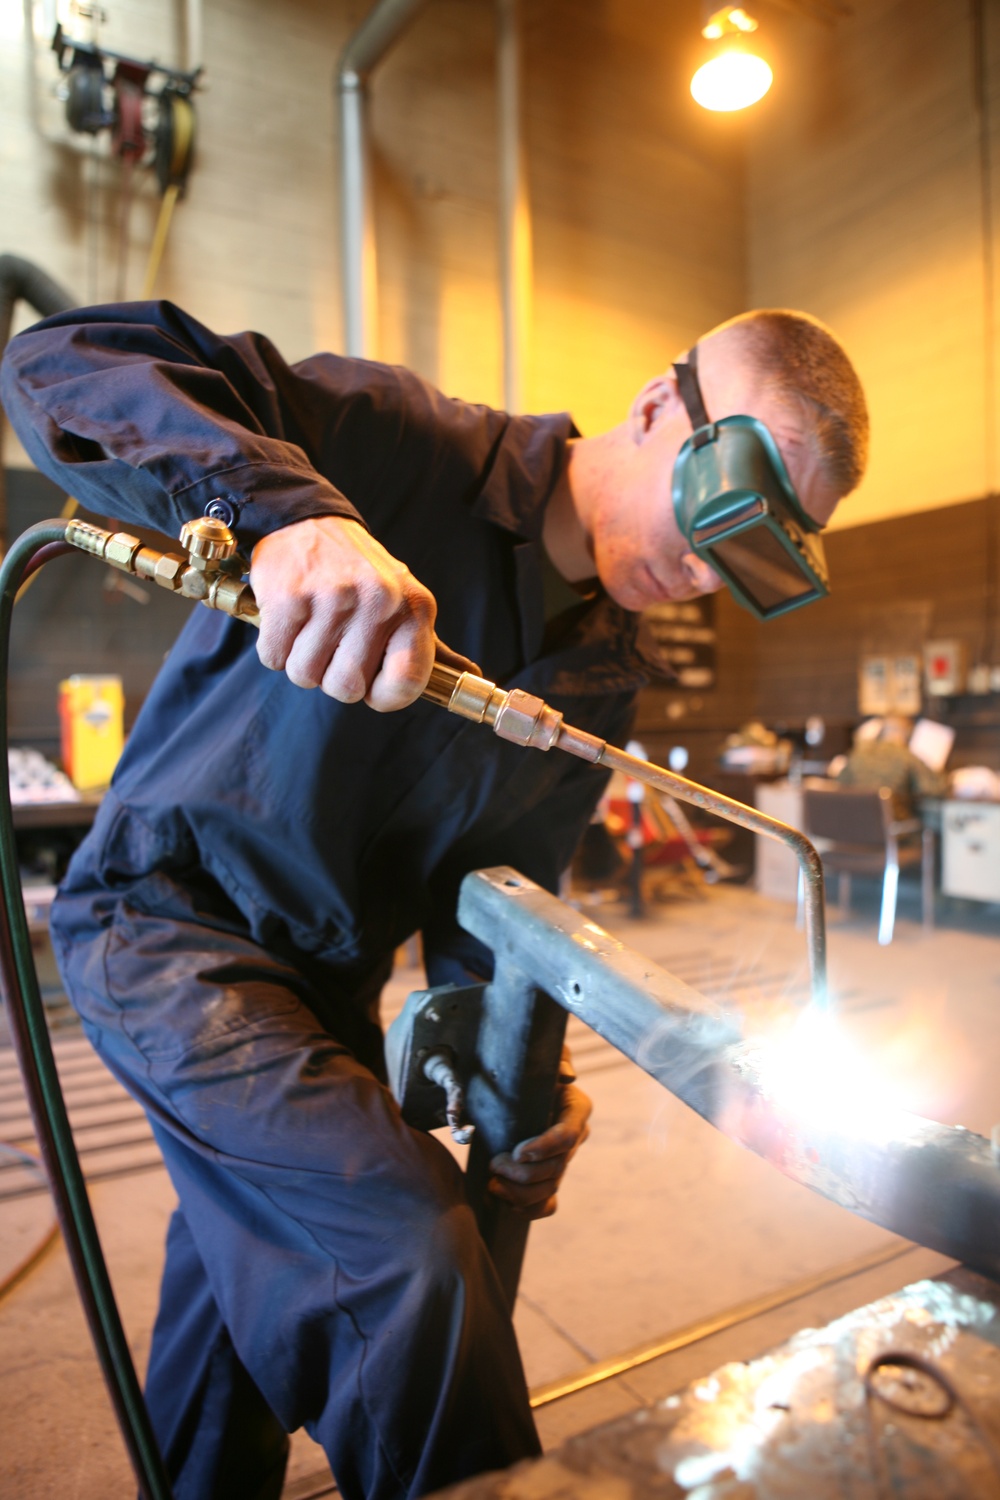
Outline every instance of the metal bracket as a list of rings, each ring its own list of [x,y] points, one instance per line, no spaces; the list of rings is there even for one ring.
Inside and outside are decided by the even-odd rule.
[[[448,985],[412,993],[387,1031],[385,1043],[386,1062],[390,1087],[406,1122],[416,1129],[429,1131],[447,1124],[445,1089],[425,1076],[424,1067],[427,1058],[446,1050],[451,1053],[454,1072],[467,1094],[469,1081],[477,1069],[477,1047],[486,984],[467,986]]]

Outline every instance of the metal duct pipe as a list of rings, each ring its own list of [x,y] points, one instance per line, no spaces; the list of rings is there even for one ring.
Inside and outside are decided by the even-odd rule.
[[[377,317],[376,263],[367,118],[367,86],[371,73],[426,0],[379,0],[346,44],[338,64],[336,79],[340,125],[342,289],[345,349],[349,355],[363,357],[372,353]]]
[[[377,322],[377,270],[368,122],[368,82],[373,70],[426,0],[380,0],[346,44],[337,67],[337,89],[340,130],[341,277],[345,351],[361,358],[373,354]],[[531,223],[521,125],[521,90],[519,0],[497,0],[497,86],[498,100],[500,257],[503,336],[503,404],[512,413],[521,409],[524,397],[524,352],[531,305]]]
[[[531,223],[521,122],[521,77],[519,0],[497,0],[497,82],[498,106],[500,256],[503,341],[503,402],[509,412],[521,411],[524,399],[524,352],[531,308]]]
[[[193,72],[203,66],[203,23],[202,0],[184,0],[184,38],[182,67],[189,72]]]

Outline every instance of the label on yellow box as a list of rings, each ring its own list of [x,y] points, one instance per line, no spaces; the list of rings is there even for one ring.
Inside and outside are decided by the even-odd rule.
[[[74,785],[81,791],[96,790],[108,786],[123,747],[123,713],[124,699],[122,682],[119,676],[75,674],[59,684],[59,707],[63,767]]]

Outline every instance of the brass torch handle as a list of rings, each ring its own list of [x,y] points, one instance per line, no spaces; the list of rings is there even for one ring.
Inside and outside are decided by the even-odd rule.
[[[205,604],[255,627],[260,626],[260,615],[251,586],[242,580],[235,568],[235,539],[221,523],[211,522],[212,535],[206,540],[198,535],[198,527],[208,531],[203,522],[189,523],[185,530],[196,534],[184,552],[161,552],[126,532],[112,532],[79,519],[71,519],[66,528],[66,540],[76,548],[98,557],[116,569],[150,580],[172,592]],[[494,685],[437,662],[422,696],[434,703],[483,722],[495,689]],[[214,542],[225,555],[204,557],[198,554],[198,549],[211,551]],[[468,679],[470,690],[457,693],[463,679]]]
[[[449,708],[456,688],[462,675],[459,670],[435,661],[429,680],[421,696],[429,701],[445,708]]]

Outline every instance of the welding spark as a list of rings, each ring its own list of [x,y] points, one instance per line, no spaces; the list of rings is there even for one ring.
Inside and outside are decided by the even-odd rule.
[[[782,1033],[748,1043],[736,1063],[741,1073],[752,1075],[761,1094],[781,1115],[793,1118],[819,1132],[847,1130],[874,1140],[896,1136],[908,1107],[897,1087],[858,1047],[828,1011],[811,1005]]]

